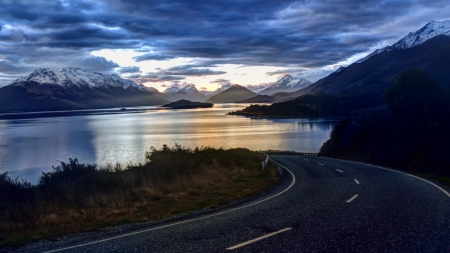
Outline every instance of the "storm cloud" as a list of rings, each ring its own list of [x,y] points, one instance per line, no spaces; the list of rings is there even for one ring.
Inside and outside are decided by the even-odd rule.
[[[342,61],[354,55],[394,42],[411,31],[416,30],[432,20],[450,19],[450,7],[447,0],[392,0],[296,1],[246,0],[212,1],[153,0],[149,1],[131,0],[103,0],[98,1],[78,0],[67,1],[37,0],[33,1],[2,1],[0,8],[0,73],[4,76],[26,72],[33,68],[58,66],[70,64],[100,71],[109,71],[120,66],[116,63],[89,55],[94,51],[104,49],[129,49],[143,54],[134,57],[134,61],[164,60],[180,58],[194,58],[208,63],[203,66],[169,69],[157,76],[158,80],[191,76],[219,75],[225,72],[210,69],[217,64],[238,64],[246,66],[273,66],[303,69],[319,68]],[[11,66],[17,67],[15,71],[11,71]]]

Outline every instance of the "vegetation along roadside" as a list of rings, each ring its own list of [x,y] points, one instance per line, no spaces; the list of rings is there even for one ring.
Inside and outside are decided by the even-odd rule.
[[[142,222],[164,218],[173,214],[226,204],[232,200],[255,196],[275,185],[279,178],[277,170],[273,167],[268,170],[262,170],[261,163],[265,158],[261,153],[242,148],[228,149],[205,147],[190,149],[176,144],[173,148],[166,145],[159,149],[153,147],[145,155],[146,160],[145,164],[116,164],[98,168],[95,164],[84,164],[74,158],[55,167],[49,172],[42,174],[38,185],[32,185],[25,180],[9,177],[6,173],[0,174],[0,246],[7,246],[60,235],[99,229],[109,226],[132,222]]]
[[[391,87],[385,91],[386,104],[390,111],[380,112],[368,112],[356,114],[338,123],[332,131],[329,140],[321,147],[319,155],[358,161],[386,166],[423,176],[449,186],[450,170],[450,144],[450,102],[450,92],[438,83],[419,70],[414,69],[399,73]]]

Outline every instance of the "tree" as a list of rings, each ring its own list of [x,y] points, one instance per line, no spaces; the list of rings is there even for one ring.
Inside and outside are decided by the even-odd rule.
[[[447,132],[450,125],[450,112],[448,102],[449,97],[448,92],[435,81],[423,72],[417,69],[402,72],[398,74],[392,86],[386,90],[385,97],[393,119],[399,129],[402,138],[409,148],[408,152],[412,163],[422,167],[427,166],[431,156],[439,150],[448,149],[449,135]]]

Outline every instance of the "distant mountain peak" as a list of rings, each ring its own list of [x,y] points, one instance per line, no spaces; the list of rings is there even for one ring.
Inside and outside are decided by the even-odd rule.
[[[411,32],[406,36],[392,45],[381,49],[376,50],[367,56],[356,61],[356,63],[360,63],[377,54],[390,51],[396,49],[406,49],[411,48],[439,35],[445,35],[450,36],[450,20],[446,20],[444,21],[430,21],[424,26],[420,29],[414,32]]]
[[[163,92],[166,96],[165,98],[171,101],[176,101],[182,99],[184,99],[192,101],[204,101],[206,97],[203,93],[199,92],[195,84],[186,84],[182,86],[180,85],[175,84],[168,87]]]
[[[228,89],[233,86],[231,83],[226,83],[228,84],[222,84],[221,87],[217,88],[217,89],[208,95],[211,97],[224,91]]]
[[[175,94],[178,93],[189,93],[187,94],[197,93],[198,91],[195,85],[193,84],[188,84],[186,85],[181,87],[177,85],[173,85],[166,88],[166,90],[162,93],[169,95]]]
[[[306,87],[313,83],[304,78],[294,78],[290,75],[286,75],[284,76],[273,83],[268,87],[260,92],[259,94],[266,95],[271,95],[278,92],[292,92]]]
[[[263,83],[255,85],[251,85],[249,84],[245,86],[245,87],[250,90],[257,93],[265,89],[271,85],[273,84],[270,83]]]
[[[224,103],[240,101],[256,96],[257,94],[253,92],[245,87],[238,84],[235,84],[231,85],[230,83],[230,87],[208,98],[207,102],[218,103]]]
[[[290,81],[294,79],[294,78],[287,74],[286,75],[279,79],[278,81]]]

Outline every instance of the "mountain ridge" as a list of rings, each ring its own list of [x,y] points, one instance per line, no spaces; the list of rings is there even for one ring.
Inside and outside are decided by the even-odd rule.
[[[284,76],[273,83],[270,86],[259,92],[260,95],[272,95],[278,92],[291,92],[299,90],[308,86],[312,84],[313,83],[308,80],[303,78],[296,79],[298,78],[294,78],[289,75]]]
[[[450,20],[446,20],[444,21],[431,21],[421,28],[415,32],[411,32],[403,38],[392,45],[385,47],[381,49],[377,49],[366,57],[360,59],[355,63],[361,63],[373,56],[381,53],[390,51],[396,49],[408,49],[421,44],[428,40],[433,38],[439,35],[450,35]]]

